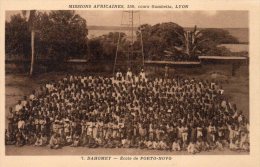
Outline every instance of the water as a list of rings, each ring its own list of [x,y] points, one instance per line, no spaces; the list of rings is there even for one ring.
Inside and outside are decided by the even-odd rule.
[[[110,32],[123,32],[127,34],[129,32],[126,29],[120,30],[120,27],[109,27],[103,26],[105,27],[100,26],[96,26],[94,27],[90,26],[89,29],[89,34],[88,36],[90,39],[96,37],[107,34]],[[225,28],[223,29],[230,31],[228,32],[239,40],[239,42],[244,43],[248,43],[249,41],[249,29],[247,28]],[[187,29],[191,29],[189,28],[184,28]]]

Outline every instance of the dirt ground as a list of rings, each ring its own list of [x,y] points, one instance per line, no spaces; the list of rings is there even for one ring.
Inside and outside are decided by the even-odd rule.
[[[115,149],[107,148],[96,148],[76,147],[78,148],[72,147],[64,147],[60,149],[56,150],[53,150],[48,147],[43,147],[25,146],[18,148],[15,146],[6,146],[6,155],[59,155],[193,155],[191,154],[190,154],[186,151],[175,152],[156,150],[139,149],[129,148],[130,149],[122,148],[113,148]],[[240,152],[228,150],[221,151],[217,150],[212,150],[214,151],[202,152],[201,152],[195,155],[246,155],[250,153],[246,152]]]
[[[62,149],[49,151],[51,150],[47,147],[36,148],[32,146],[25,146],[21,148],[18,148],[14,146],[6,146],[6,155],[104,155],[108,154],[113,155],[153,155],[157,154],[162,155],[177,155],[188,154],[185,152],[172,152],[151,150],[127,149],[105,149],[101,148],[95,149],[81,148],[74,148],[66,147]],[[52,73],[48,73],[42,74],[32,77],[30,77],[24,74],[6,74],[5,79],[5,114],[7,114],[9,107],[14,107],[18,100],[22,99],[24,95],[28,95],[35,89],[49,81],[57,80],[61,78],[66,75],[63,73],[58,73],[54,72]],[[189,77],[208,79],[216,79],[221,78],[223,82],[222,86],[225,91],[225,95],[229,97],[231,102],[236,104],[238,109],[242,111],[247,118],[249,118],[249,75],[238,75],[234,77],[226,76],[213,76],[206,73],[197,75],[191,74],[186,76]],[[208,154],[206,155],[215,154],[247,154],[243,152],[235,152],[228,150],[223,151],[219,151],[203,152],[198,154]],[[5,124],[7,127],[7,120],[5,120]]]

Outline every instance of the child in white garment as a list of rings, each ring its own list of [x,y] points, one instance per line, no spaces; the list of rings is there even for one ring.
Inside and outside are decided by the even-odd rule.
[[[191,141],[188,146],[187,149],[188,153],[194,154],[198,153],[198,151],[195,144],[193,144],[195,143]]]
[[[180,151],[181,150],[179,142],[178,142],[175,140],[174,139],[172,146],[172,151]]]

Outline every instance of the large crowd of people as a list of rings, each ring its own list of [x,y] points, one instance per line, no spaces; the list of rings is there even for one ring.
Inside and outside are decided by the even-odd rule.
[[[231,104],[225,96],[222,87],[216,82],[178,77],[147,77],[143,69],[138,75],[134,75],[129,68],[125,75],[119,71],[112,77],[81,75],[77,76],[71,75],[53,83],[49,83],[32,92],[32,94],[19,101],[17,105],[10,109],[8,116],[8,128],[6,129],[5,138],[6,145],[12,144],[18,146],[28,145],[41,146],[48,146],[52,149],[62,148],[64,146],[98,148],[96,147],[111,148],[132,148],[177,151],[187,151],[193,154],[203,151],[232,149],[230,150],[249,151],[249,122],[242,112],[238,110],[235,104]]]

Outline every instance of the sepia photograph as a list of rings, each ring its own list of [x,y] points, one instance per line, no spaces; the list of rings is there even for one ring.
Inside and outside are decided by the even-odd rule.
[[[185,11],[163,10],[5,10],[5,121],[5,156],[64,155],[198,155],[250,155],[250,135],[249,78],[250,57],[249,46],[249,12],[245,10],[189,10]]]

